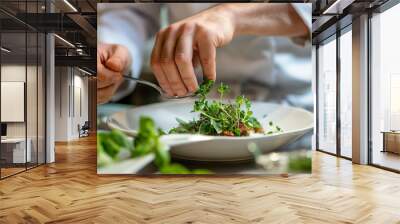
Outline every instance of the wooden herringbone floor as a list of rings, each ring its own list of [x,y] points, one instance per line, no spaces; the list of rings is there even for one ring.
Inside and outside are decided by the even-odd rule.
[[[297,175],[286,178],[277,176],[261,177],[165,177],[96,176],[96,150],[95,138],[91,137],[77,142],[57,145],[57,163],[40,167],[7,179],[0,181],[0,223],[159,223],[177,224],[182,223],[367,223],[375,224],[400,223],[400,175],[367,166],[352,165],[349,161],[321,153],[315,153],[313,159],[313,175]]]

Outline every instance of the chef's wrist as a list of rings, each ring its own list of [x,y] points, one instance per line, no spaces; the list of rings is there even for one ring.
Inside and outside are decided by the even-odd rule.
[[[224,15],[230,22],[234,30],[234,36],[242,35],[250,33],[249,32],[249,28],[246,24],[247,9],[250,6],[249,3],[223,3],[218,6],[221,11],[220,13],[224,13]]]
[[[220,4],[213,8],[215,13],[228,21],[229,26],[233,28],[233,35],[236,35],[237,30],[239,26],[238,21],[236,18],[236,17],[238,13],[237,7],[234,5],[238,3],[222,3],[224,4]]]

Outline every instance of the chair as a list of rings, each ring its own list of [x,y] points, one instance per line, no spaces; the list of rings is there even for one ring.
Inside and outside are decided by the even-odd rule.
[[[84,137],[90,136],[89,135],[90,125],[89,121],[85,121],[85,122],[81,127],[79,123],[78,126],[79,138]]]

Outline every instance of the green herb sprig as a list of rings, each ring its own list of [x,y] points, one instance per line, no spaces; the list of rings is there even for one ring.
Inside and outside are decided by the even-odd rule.
[[[230,90],[229,86],[223,83],[221,83],[217,89],[220,96],[219,101],[213,100],[207,100],[207,96],[211,90],[214,84],[214,80],[207,80],[202,83],[195,94],[199,97],[194,103],[192,112],[196,112],[199,113],[199,119],[186,122],[180,119],[177,119],[179,125],[168,132],[171,133],[195,133],[209,135],[240,136],[247,136],[251,133],[263,133],[262,127],[259,121],[253,116],[253,112],[251,110],[251,103],[249,99],[243,96],[238,96],[233,103],[229,102],[225,104],[224,97]]]

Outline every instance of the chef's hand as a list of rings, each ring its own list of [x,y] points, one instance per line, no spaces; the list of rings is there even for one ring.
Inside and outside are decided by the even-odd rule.
[[[278,36],[310,38],[309,32],[307,27],[301,18],[290,4],[265,4],[243,3],[226,3],[213,7],[195,15],[173,24],[162,30],[157,35],[156,42],[152,54],[151,61],[152,69],[161,87],[170,95],[177,95],[182,96],[197,89],[198,85],[194,72],[195,62],[200,62],[204,76],[209,79],[216,80],[216,48],[224,45],[230,42],[234,36],[243,35]]]
[[[197,80],[194,71],[195,64],[200,63],[202,68],[203,74],[207,79],[215,80],[216,76],[216,48],[224,45],[232,40],[234,30],[230,15],[219,7],[215,7],[173,24],[166,28],[158,32],[151,57],[151,66],[154,73],[159,84],[168,95],[175,95],[182,96],[195,91],[198,87]]]
[[[131,57],[127,48],[121,45],[111,44],[102,44],[102,43],[98,45],[97,52],[97,103],[99,104],[108,102],[112,97],[122,83],[123,81],[123,74],[127,72],[131,64]]]

